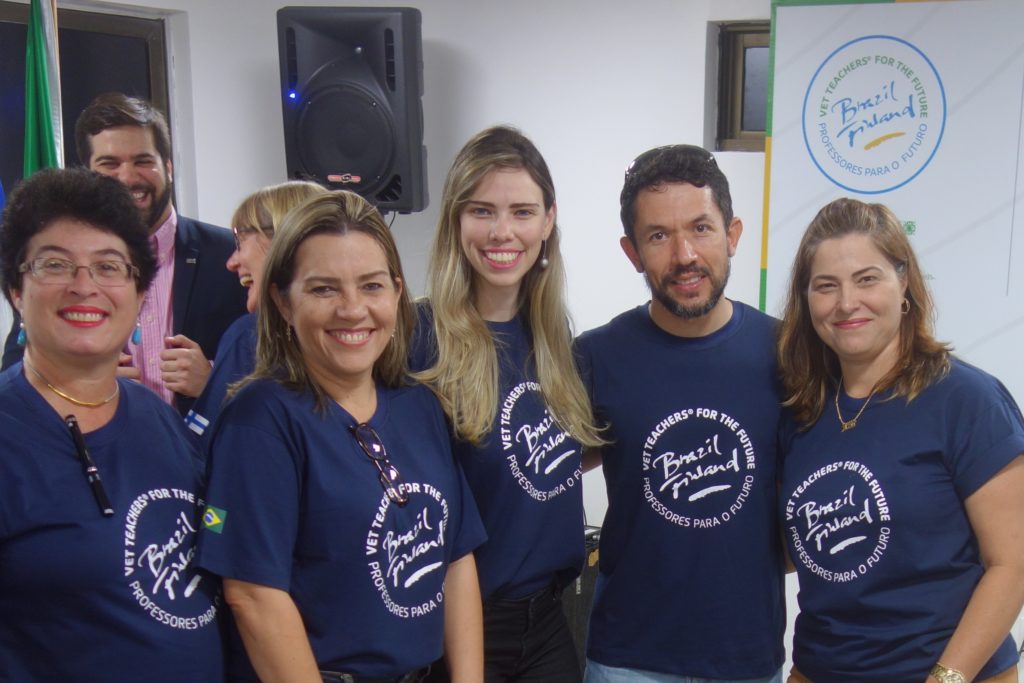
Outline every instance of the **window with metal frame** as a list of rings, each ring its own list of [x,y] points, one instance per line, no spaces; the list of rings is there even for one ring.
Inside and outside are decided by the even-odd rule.
[[[78,165],[74,140],[74,124],[79,114],[96,95],[110,91],[118,91],[149,99],[159,109],[168,113],[168,85],[165,29],[164,20],[89,11],[58,9],[57,21],[60,57],[64,155],[66,166]],[[3,142],[0,157],[0,181],[8,193],[21,177],[24,128],[25,57],[29,4],[0,0],[0,138]]]
[[[729,151],[764,151],[767,114],[767,102],[769,74],[769,49],[770,23],[766,21],[728,22],[719,24],[719,72],[717,149]]]

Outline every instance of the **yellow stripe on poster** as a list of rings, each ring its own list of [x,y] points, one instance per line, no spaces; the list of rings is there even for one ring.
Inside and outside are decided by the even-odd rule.
[[[772,139],[770,135],[765,136],[765,165],[762,214],[762,235],[760,265],[760,283],[759,310],[766,313],[768,255],[770,192],[770,178]]]

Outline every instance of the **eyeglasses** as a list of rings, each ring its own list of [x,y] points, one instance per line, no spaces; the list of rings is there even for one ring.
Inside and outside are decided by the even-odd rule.
[[[40,257],[21,264],[17,271],[21,273],[30,273],[39,283],[67,285],[73,282],[79,270],[84,268],[88,271],[91,278],[96,284],[113,287],[126,285],[134,278],[138,277],[140,270],[135,266],[119,260],[96,261],[88,265],[78,265],[66,259],[50,257]]]
[[[242,227],[232,227],[232,231],[236,250],[240,250],[242,241],[253,235],[257,235],[261,234],[270,237],[273,235],[274,231],[272,228],[244,226]]]
[[[405,505],[408,501],[408,496],[405,490],[405,485],[400,474],[388,458],[386,450],[378,434],[372,427],[365,423],[362,423],[349,428],[362,449],[378,469],[378,479],[388,499],[400,507]]]
[[[630,163],[625,172],[625,177],[627,181],[632,177],[645,171],[653,161],[663,156],[669,156],[677,164],[689,162],[703,163],[718,168],[715,156],[703,148],[698,146],[685,144],[676,144],[654,148],[639,155]]]

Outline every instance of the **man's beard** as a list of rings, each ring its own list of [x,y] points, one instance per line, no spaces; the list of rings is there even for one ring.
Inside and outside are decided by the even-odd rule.
[[[172,195],[172,184],[168,181],[165,185],[164,191],[160,196],[154,195],[153,200],[149,209],[143,216],[147,226],[151,233],[156,231],[159,227],[159,223],[162,216],[170,203]]]
[[[722,297],[729,278],[731,267],[731,261],[727,260],[724,276],[719,280],[706,268],[698,266],[680,266],[662,280],[657,287],[653,285],[649,276],[645,276],[653,297],[667,310],[674,315],[685,320],[700,318],[710,313],[715,307]],[[673,298],[669,292],[672,280],[688,274],[699,274],[707,277],[711,285],[711,291],[705,303],[694,305],[686,305]]]
[[[150,216],[146,223],[152,230],[160,227],[157,223],[163,215],[171,201],[171,184],[169,181],[164,187],[164,194],[159,197],[153,197],[153,206],[150,207]]]

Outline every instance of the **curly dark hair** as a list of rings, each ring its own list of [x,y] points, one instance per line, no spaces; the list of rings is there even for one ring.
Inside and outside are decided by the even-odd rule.
[[[147,291],[156,273],[157,263],[150,244],[148,232],[127,188],[116,180],[85,169],[44,169],[32,175],[15,188],[4,211],[0,228],[0,284],[10,303],[12,290],[21,290],[23,274],[17,270],[26,257],[29,240],[59,218],[69,218],[83,222],[101,231],[113,234],[125,242],[131,263],[138,268],[137,291]]]
[[[718,166],[713,154],[702,148],[694,145],[676,144],[651,149],[638,156],[627,168],[620,197],[620,217],[626,236],[635,244],[634,224],[636,199],[641,191],[669,183],[688,183],[696,187],[710,187],[714,202],[722,214],[725,226],[730,226],[733,218],[732,200],[727,179]]]

